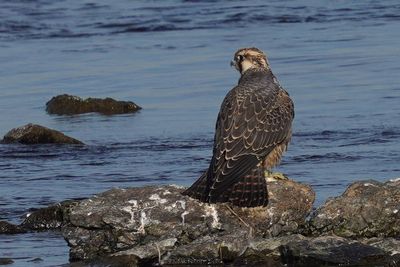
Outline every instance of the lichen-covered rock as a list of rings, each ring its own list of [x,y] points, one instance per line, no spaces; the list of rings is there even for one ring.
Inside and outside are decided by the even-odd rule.
[[[59,95],[54,97],[46,103],[46,111],[50,114],[65,115],[69,115],[80,114],[85,113],[96,112],[107,115],[118,114],[131,113],[137,111],[142,108],[132,102],[128,101],[118,101],[111,98],[100,99],[98,98],[91,98],[83,99],[79,97],[65,94],[63,95]]]
[[[67,225],[63,227],[63,235],[71,247],[70,256],[72,260],[88,259],[112,253],[116,255],[135,255],[142,261],[157,261],[179,247],[187,245],[197,246],[205,251],[207,246],[214,248],[219,244],[212,241],[216,239],[227,244],[236,252],[229,252],[232,258],[239,254],[243,245],[256,236],[268,237],[294,233],[305,223],[305,219],[311,211],[315,195],[310,186],[301,184],[289,180],[268,183],[268,188],[270,200],[268,207],[249,208],[231,207],[226,204],[206,204],[182,195],[183,189],[173,186],[131,188],[127,189],[114,189],[83,201],[70,209]],[[208,255],[199,255],[200,260],[213,261],[218,258],[215,253]]]
[[[17,234],[24,233],[27,231],[25,230],[19,226],[9,223],[5,221],[0,221],[0,234]]]
[[[67,136],[60,132],[49,128],[34,124],[28,124],[11,130],[6,134],[1,142],[7,144],[11,143],[32,144],[74,144],[80,145],[84,144],[80,141],[71,137]]]
[[[311,233],[316,235],[324,233],[333,233],[338,236],[347,237],[398,237],[400,234],[400,178],[383,183],[371,180],[356,182],[350,185],[347,189],[341,196],[330,199],[321,207],[316,212],[311,218],[309,228]]]
[[[77,204],[79,200],[68,200],[61,202],[51,206],[34,210],[30,212],[26,215],[24,220],[20,226],[25,229],[30,230],[43,230],[56,229],[61,227],[66,221],[65,217],[66,217],[69,210],[72,206]]]

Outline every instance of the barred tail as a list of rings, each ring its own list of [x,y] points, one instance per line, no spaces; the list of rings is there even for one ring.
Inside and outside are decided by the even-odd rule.
[[[264,175],[264,170],[261,166],[257,166],[249,172],[251,173],[244,176],[237,182],[227,189],[220,199],[217,200],[217,202],[229,202],[236,206],[244,207],[248,207],[267,206],[268,202],[268,197],[267,186],[266,181]]]
[[[268,203],[268,197],[267,186],[264,174],[264,168],[257,166],[246,175],[239,179],[236,183],[225,189],[223,194],[210,198],[210,186],[209,182],[211,181],[207,171],[189,188],[183,192],[183,194],[207,203],[228,202],[236,206],[245,207],[249,207],[266,206]]]
[[[182,193],[183,195],[187,195],[193,198],[195,198],[203,202],[208,202],[209,187],[207,184],[207,171],[201,175],[196,182],[192,184],[189,188]]]

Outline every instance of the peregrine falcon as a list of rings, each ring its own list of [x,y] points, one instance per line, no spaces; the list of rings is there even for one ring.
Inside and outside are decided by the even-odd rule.
[[[286,151],[292,135],[292,122],[294,118],[294,105],[288,94],[281,86],[272,72],[265,54],[259,49],[253,47],[238,49],[231,64],[240,72],[241,76],[237,86],[230,90],[223,101],[217,118],[213,149],[213,154],[209,167],[192,186],[182,193],[206,203],[227,202],[237,206],[246,207],[266,206],[268,202],[268,197],[266,181],[264,173],[279,164],[282,154]]]

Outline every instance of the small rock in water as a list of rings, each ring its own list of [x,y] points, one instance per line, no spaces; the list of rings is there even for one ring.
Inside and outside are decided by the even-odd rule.
[[[88,113],[93,112],[97,112],[105,115],[120,114],[136,112],[142,108],[132,102],[128,101],[118,101],[111,98],[100,99],[98,98],[91,98],[83,99],[79,97],[65,94],[54,97],[46,103],[46,110],[49,114],[64,115],[70,115]]]
[[[10,258],[0,258],[0,265],[9,265],[14,263],[14,261]]]
[[[80,145],[84,144],[80,141],[65,135],[61,132],[38,125],[34,124],[28,124],[23,126],[10,130],[4,137],[1,143],[7,144],[11,143],[32,144],[76,144]]]
[[[40,258],[33,258],[35,259],[28,260],[28,262],[32,262],[36,263],[41,262],[44,260]]]

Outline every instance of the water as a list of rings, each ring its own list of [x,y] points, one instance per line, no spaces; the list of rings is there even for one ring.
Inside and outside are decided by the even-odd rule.
[[[190,185],[207,166],[210,157],[215,120],[221,102],[227,91],[236,84],[240,75],[228,66],[234,52],[240,47],[255,46],[267,51],[273,71],[294,100],[296,111],[293,140],[278,170],[301,182],[311,184],[317,193],[316,205],[323,203],[328,197],[338,195],[352,182],[359,179],[373,178],[381,181],[400,176],[400,75],[400,4],[396,1],[281,1],[179,1],[98,1],[0,0],[0,137],[12,128],[31,122],[59,130],[86,143],[87,147],[0,145],[0,219],[16,223],[32,207],[42,207],[61,200],[87,196],[115,187],[140,186],[146,184],[171,184]],[[68,263],[68,247],[58,232],[52,233],[34,233],[12,236],[0,236],[0,257],[14,258],[13,266],[56,266]],[[111,97],[122,100],[132,100],[144,108],[134,115],[103,116],[96,114],[73,116],[50,116],[44,112],[45,104],[51,97],[65,93],[86,97]]]

